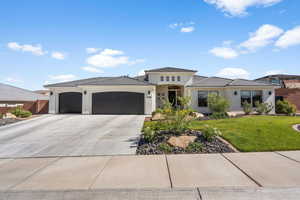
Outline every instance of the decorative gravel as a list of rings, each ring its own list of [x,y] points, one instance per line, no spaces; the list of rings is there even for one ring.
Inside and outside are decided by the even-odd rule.
[[[22,120],[19,119],[9,118],[6,119],[0,119],[0,126],[2,126],[14,123]]]
[[[227,153],[234,152],[234,150],[227,144],[217,138],[215,138],[210,142],[206,141],[203,137],[200,131],[190,131],[183,134],[182,135],[198,136],[196,137],[198,138],[194,141],[202,144],[202,149],[201,151],[187,152],[187,150],[182,148],[176,147],[171,147],[172,151],[168,154],[172,154],[199,153]],[[169,133],[164,131],[161,131],[156,138],[154,142],[150,143],[146,142],[143,137],[140,138],[137,149],[136,154],[141,155],[162,154],[166,154],[158,148],[161,143],[166,143],[171,136],[180,136],[173,133]]]

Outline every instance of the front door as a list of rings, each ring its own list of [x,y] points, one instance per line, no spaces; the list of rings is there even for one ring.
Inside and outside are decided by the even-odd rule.
[[[176,106],[177,99],[176,98],[176,91],[168,91],[168,98],[170,103],[174,106]]]

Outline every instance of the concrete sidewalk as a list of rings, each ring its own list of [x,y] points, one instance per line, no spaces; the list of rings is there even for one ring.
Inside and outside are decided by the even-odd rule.
[[[166,190],[171,189],[175,190],[184,188],[189,189],[199,188],[200,190],[210,188],[239,188],[256,189],[264,187],[269,187],[300,188],[300,151],[295,151],[291,152],[240,153],[224,154],[207,154],[140,156],[101,156],[87,157],[31,158],[9,159],[0,159],[0,190],[5,191],[46,191],[53,190],[57,191],[72,190],[108,190],[139,189],[143,190],[152,189]]]

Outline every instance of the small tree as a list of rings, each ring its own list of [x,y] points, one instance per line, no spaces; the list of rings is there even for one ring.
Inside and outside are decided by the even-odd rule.
[[[212,113],[219,113],[223,114],[227,112],[230,106],[230,104],[228,100],[222,96],[219,95],[214,93],[212,93],[208,95],[208,106]]]
[[[252,110],[252,105],[246,101],[243,103],[243,110],[246,115],[248,115],[252,112],[253,108]]]

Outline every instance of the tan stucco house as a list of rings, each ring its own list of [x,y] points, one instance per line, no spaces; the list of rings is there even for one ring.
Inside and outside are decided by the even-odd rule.
[[[47,85],[45,87],[50,90],[49,113],[71,113],[94,114],[150,114],[157,108],[161,107],[164,99],[169,101],[176,105],[177,97],[182,96],[192,96],[191,107],[195,110],[202,113],[210,113],[209,109],[207,105],[207,97],[209,93],[217,93],[227,98],[231,102],[230,111],[239,112],[243,110],[242,103],[246,101],[254,105],[255,101],[266,102],[275,105],[275,90],[278,86],[269,83],[240,79],[230,79],[215,77],[206,77],[197,75],[195,70],[166,67],[164,68],[146,70],[144,76],[132,77],[125,76],[115,77],[100,77]]]

